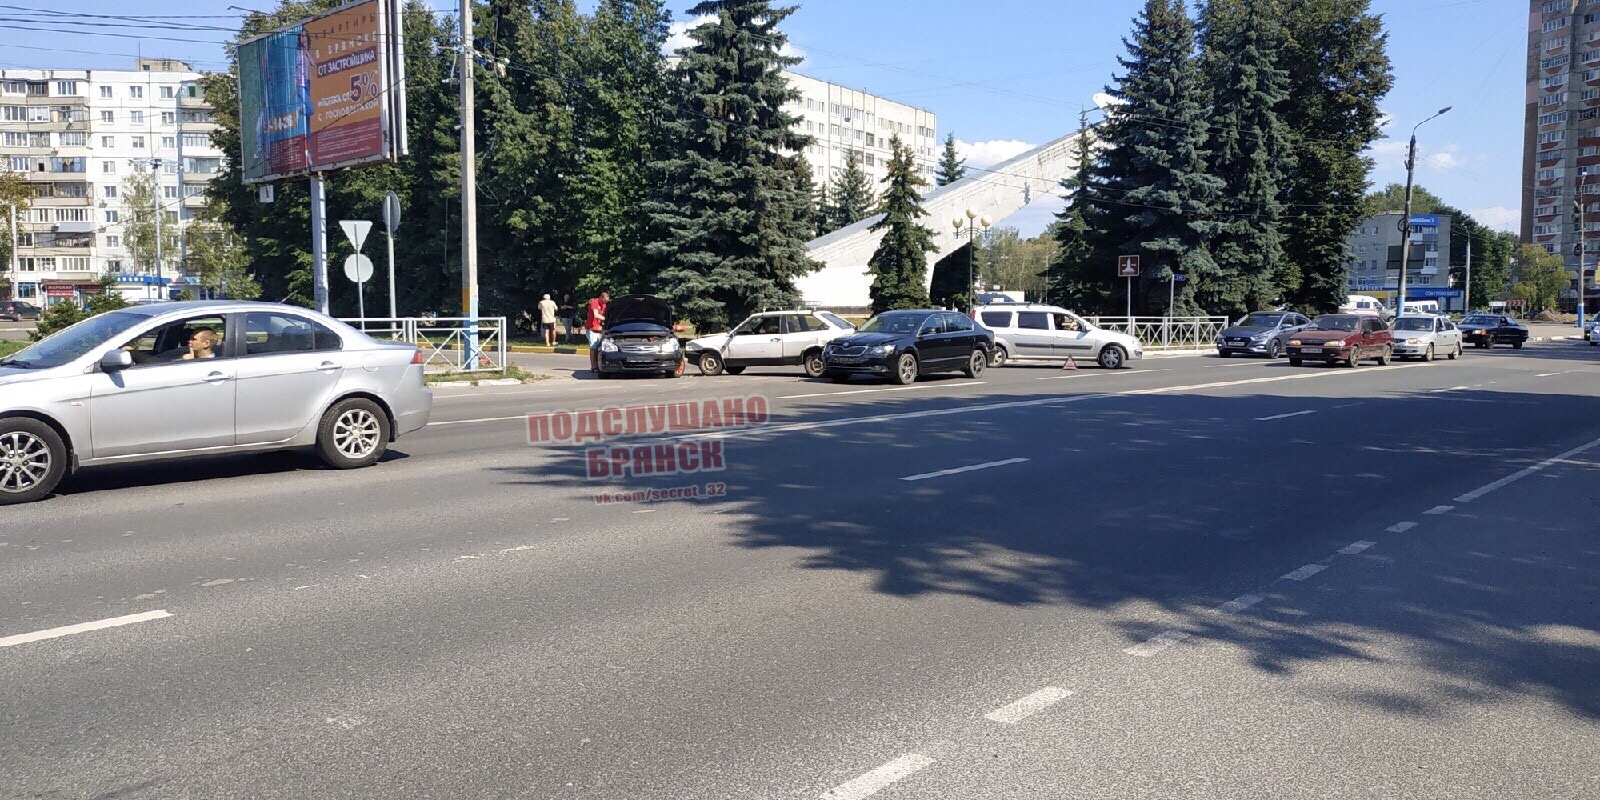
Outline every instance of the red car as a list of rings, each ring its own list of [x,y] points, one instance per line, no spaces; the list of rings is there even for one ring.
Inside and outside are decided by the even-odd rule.
[[[1287,355],[1292,366],[1299,366],[1307,359],[1324,361],[1329,364],[1341,363],[1354,368],[1362,359],[1374,359],[1381,365],[1388,365],[1393,352],[1393,335],[1380,318],[1372,316],[1336,314],[1319,316],[1311,324],[1292,336],[1287,343]]]

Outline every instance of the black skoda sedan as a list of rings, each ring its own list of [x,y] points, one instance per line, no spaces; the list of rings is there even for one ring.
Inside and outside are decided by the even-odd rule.
[[[960,371],[974,379],[983,373],[993,346],[993,333],[975,323],[971,318],[956,312],[936,310],[899,310],[880,313],[870,319],[849,336],[833,339],[824,352],[824,377],[839,382],[858,374],[882,377],[903,385],[913,383],[919,375],[947,371]]]
[[[1490,348],[1500,344],[1509,344],[1515,349],[1520,349],[1529,337],[1529,329],[1509,316],[1479,312],[1466,315],[1458,325],[1463,337],[1463,341],[1479,348]]]

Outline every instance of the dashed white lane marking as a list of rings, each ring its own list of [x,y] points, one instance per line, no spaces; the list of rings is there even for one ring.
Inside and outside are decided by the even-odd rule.
[[[1463,390],[1471,388],[1470,386],[1463,385],[1461,386],[1457,386],[1430,390],[1430,393],[1444,393],[1454,391]]]
[[[1567,374],[1566,372],[1554,372],[1552,373],[1548,373],[1538,374],[1534,377],[1546,377],[1557,376]]]
[[[1256,421],[1269,421],[1318,413],[1316,410],[1303,410],[1300,411],[1257,418]]]
[[[0,647],[7,647],[56,638],[81,633],[139,623],[174,616],[165,610],[157,610],[38,631],[0,638]]]
[[[1253,594],[1244,594],[1219,606],[1215,609],[1216,613],[1224,615],[1234,615],[1262,601],[1263,597]]]
[[[1404,521],[1388,527],[1386,530],[1393,533],[1402,533],[1416,527],[1417,523],[1412,521]]]
[[[1026,462],[1031,459],[1025,458],[1013,458],[1004,460],[977,464],[973,465],[903,477],[899,479],[903,481],[915,481],[957,474],[984,469]]]
[[[1426,515],[1440,515],[1446,513],[1455,507],[1452,505],[1439,505],[1423,512]]]
[[[435,427],[452,425],[471,424],[477,424],[491,422],[497,422],[513,420],[519,420],[526,421],[529,416],[525,413],[512,416],[494,417],[462,420],[432,421],[428,423],[425,427]]]
[[[835,787],[822,795],[823,800],[862,800],[934,763],[932,759],[920,754],[910,753],[896,758],[877,768],[847,782]]]
[[[1158,368],[1156,369],[1122,370],[1112,371],[1085,372],[1069,375],[1045,376],[1037,377],[1036,380],[1058,380],[1062,379],[1120,375],[1137,375],[1158,372],[1171,371],[1172,368]]]
[[[1169,630],[1161,633],[1144,642],[1124,650],[1125,654],[1146,658],[1156,655],[1169,647],[1188,638],[1190,634],[1178,631]]]
[[[1314,379],[1352,375],[1368,375],[1384,371],[1415,368],[1426,365],[1423,361],[1418,363],[1373,367],[1354,372],[1346,371],[1322,371],[1231,381],[1222,381],[1190,385],[1126,391],[1117,393],[1123,395],[1134,395],[1155,394],[1213,388],[1284,381]]]
[[[1299,581],[1304,580],[1326,569],[1328,566],[1321,564],[1308,564],[1282,576],[1282,579]]]
[[[1508,476],[1504,477],[1472,491],[1455,498],[1455,502],[1461,503],[1470,502],[1480,497],[1516,481],[1534,474],[1556,464],[1600,446],[1600,438],[1570,450]]]
[[[986,385],[985,381],[968,381],[956,383],[939,383],[917,384],[909,386],[869,388],[853,390],[811,393],[781,396],[776,399],[797,399],[840,396],[940,388],[959,388]]]
[[[1043,710],[1073,694],[1072,691],[1054,687],[1046,687],[1038,691],[1007,705],[994,710],[985,715],[985,719],[1002,724],[1013,725]]]
[[[1358,554],[1374,546],[1376,542],[1363,540],[1355,542],[1339,550],[1339,554],[1350,555]]]

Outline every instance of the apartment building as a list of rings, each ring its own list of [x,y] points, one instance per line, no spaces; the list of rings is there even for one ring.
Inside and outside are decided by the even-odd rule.
[[[887,174],[890,140],[895,134],[914,151],[918,171],[932,188],[941,146],[938,139],[936,116],[934,112],[793,72],[785,72],[785,76],[802,97],[787,109],[801,118],[796,130],[813,138],[814,142],[804,153],[818,185],[825,185],[844,168],[850,152],[857,155],[876,192],[881,193],[881,182]]]
[[[0,168],[24,174],[34,193],[30,208],[19,215],[18,248],[6,268],[12,297],[42,304],[74,299],[100,291],[101,276],[112,275],[121,291],[131,297],[168,297],[198,282],[183,263],[183,248],[134,263],[123,240],[130,212],[125,202],[125,181],[138,170],[154,171],[163,224],[175,231],[190,223],[204,206],[204,185],[222,168],[223,154],[211,145],[212,117],[196,82],[201,75],[184,63],[165,59],[137,59],[134,70],[0,69]]]
[[[1600,255],[1600,241],[1591,241],[1580,265],[1576,208],[1580,187],[1585,214],[1600,212],[1600,0],[1530,0],[1526,79],[1521,238],[1563,256],[1574,278],[1562,301],[1567,310],[1574,308],[1581,284],[1589,310],[1600,308],[1600,292],[1593,283],[1595,261]],[[1600,217],[1588,224],[1592,230],[1600,229]]]
[[[1350,258],[1349,285],[1351,292],[1376,296],[1392,306],[1397,293],[1401,263],[1402,231],[1399,222],[1405,217],[1401,211],[1389,211],[1369,218],[1347,237],[1347,247]],[[1449,265],[1453,219],[1451,215],[1413,214],[1410,219],[1411,235],[1411,250],[1406,278],[1408,300],[1437,299],[1444,308],[1459,309],[1463,292],[1451,284]]]

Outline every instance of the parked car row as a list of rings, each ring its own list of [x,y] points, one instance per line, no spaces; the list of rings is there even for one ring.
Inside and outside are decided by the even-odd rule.
[[[1459,324],[1420,305],[1414,311],[1408,302],[1407,313],[1388,321],[1376,310],[1364,309],[1357,312],[1324,315],[1312,320],[1293,312],[1253,312],[1219,333],[1215,345],[1218,355],[1225,358],[1237,354],[1252,354],[1274,358],[1286,354],[1294,366],[1308,359],[1352,365],[1370,359],[1386,364],[1391,357],[1430,360],[1441,356],[1454,359],[1462,355],[1466,344],[1485,349],[1504,344],[1519,350],[1529,338],[1529,329],[1509,316],[1481,313],[1468,314]]]

